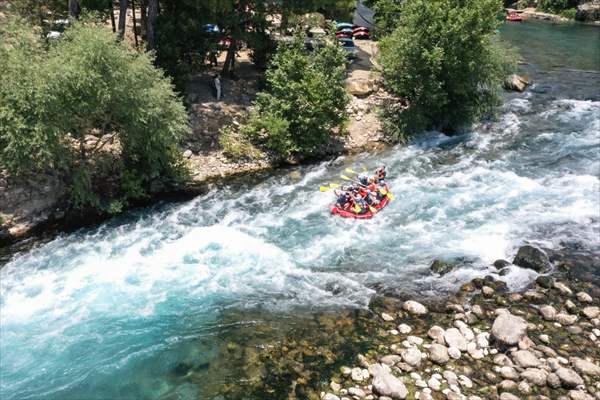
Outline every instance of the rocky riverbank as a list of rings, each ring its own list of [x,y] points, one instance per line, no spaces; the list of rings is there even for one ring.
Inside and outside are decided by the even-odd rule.
[[[427,299],[416,300],[375,296],[367,310],[319,315],[276,343],[247,344],[230,342],[225,344],[216,369],[226,364],[230,368],[237,362],[243,377],[234,384],[226,384],[216,399],[254,398],[334,400],[447,399],[498,399],[503,400],[526,399],[600,399],[600,288],[595,284],[580,280],[572,271],[583,263],[594,264],[593,257],[586,261],[569,257],[548,257],[545,251],[525,245],[512,262],[520,267],[555,271],[554,275],[541,275],[525,291],[508,293],[506,283],[491,276],[481,277],[463,285],[458,292],[444,301]],[[509,262],[500,259],[494,265],[499,268],[515,267]]]

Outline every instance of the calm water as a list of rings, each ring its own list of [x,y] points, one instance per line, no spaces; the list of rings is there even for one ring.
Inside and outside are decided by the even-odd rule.
[[[454,288],[474,276],[490,272],[490,263],[498,258],[512,258],[518,245],[528,242],[555,248],[572,241],[591,251],[599,252],[600,102],[598,28],[525,23],[505,26],[500,34],[520,48],[527,64],[522,67],[536,84],[526,93],[508,95],[496,121],[484,123],[453,139],[435,132],[424,134],[408,146],[394,148],[377,155],[364,155],[279,173],[257,184],[226,188],[182,204],[154,208],[93,229],[67,235],[13,258],[0,272],[0,398],[5,399],[205,399],[208,382],[182,385],[171,379],[173,369],[179,362],[214,363],[217,349],[232,331],[253,325],[256,313],[292,322],[297,312],[366,306],[375,286],[432,296]],[[320,184],[336,181],[346,167],[374,166],[386,163],[397,200],[371,221],[354,222],[329,216],[330,194],[317,191]],[[435,257],[465,257],[471,264],[440,279],[428,275],[428,265]],[[505,278],[514,289],[524,285],[536,276],[533,272],[514,268]]]

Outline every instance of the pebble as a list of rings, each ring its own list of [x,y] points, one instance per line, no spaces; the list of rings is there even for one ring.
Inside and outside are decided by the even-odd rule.
[[[577,386],[585,384],[583,380],[576,372],[569,368],[561,367],[556,370],[555,373],[558,377],[563,387],[569,389],[575,389]]]
[[[452,347],[448,348],[448,354],[451,358],[456,359],[460,359],[461,355],[461,353],[459,349],[455,347]]]
[[[522,368],[536,367],[541,363],[538,359],[534,354],[529,351],[525,350],[520,350],[513,353],[512,357],[515,363]]]
[[[428,331],[428,336],[432,339],[439,344],[444,345],[446,344],[444,338],[444,333],[445,333],[444,329],[438,326],[432,326]]]
[[[556,309],[553,306],[549,305],[545,305],[541,307],[540,307],[539,311],[543,318],[548,321],[553,321],[558,313]]]
[[[394,319],[394,317],[393,316],[385,312],[381,314],[382,319],[387,322],[393,321]]]
[[[444,346],[436,343],[432,345],[429,349],[429,357],[431,361],[437,364],[446,364],[449,360],[449,354],[448,349]]]
[[[566,326],[574,324],[577,320],[577,316],[575,315],[568,314],[564,313],[559,313],[558,315],[557,313],[555,320],[560,324]]]
[[[412,330],[412,328],[408,325],[403,323],[403,324],[398,325],[397,330],[402,334],[407,334],[411,332]]]
[[[587,293],[583,292],[578,292],[576,295],[577,299],[581,302],[585,302],[589,303],[593,302],[593,300],[591,296]]]

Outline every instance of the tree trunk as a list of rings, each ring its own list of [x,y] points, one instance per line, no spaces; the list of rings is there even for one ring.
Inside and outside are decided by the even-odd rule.
[[[141,33],[142,39],[145,39],[146,35],[147,23],[147,18],[148,0],[141,0],[140,11],[140,17]]]
[[[116,31],[116,26],[114,10],[114,0],[109,0],[108,5],[110,12],[111,24],[113,33],[117,32]]]
[[[236,39],[232,38],[227,53],[222,72],[223,76],[233,76],[235,64],[235,60],[237,43]]]
[[[159,0],[148,0],[148,10],[146,31],[147,45],[148,50],[155,50],[156,46],[156,24],[158,16],[159,8]]]
[[[134,40],[136,48],[138,47],[138,37],[137,28],[136,15],[135,4],[134,0],[131,0],[131,5],[133,21]]]
[[[124,37],[126,27],[127,7],[128,3],[127,0],[120,0],[119,3],[120,6],[119,9],[118,32],[120,37]]]
[[[69,0],[68,3],[69,13],[70,17],[72,17],[76,19],[78,19],[81,12],[81,9],[79,0]]]

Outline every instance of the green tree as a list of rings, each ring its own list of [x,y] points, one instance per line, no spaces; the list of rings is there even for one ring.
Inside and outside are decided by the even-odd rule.
[[[0,88],[0,166],[15,175],[50,171],[59,174],[70,190],[70,201],[74,208],[90,207],[105,208],[113,200],[126,201],[131,197],[138,197],[185,177],[185,170],[180,160],[178,142],[189,130],[186,112],[180,100],[176,97],[170,82],[161,71],[153,67],[151,56],[136,51],[115,40],[116,36],[106,28],[83,22],[75,24],[46,52],[32,31],[13,20],[0,28],[0,72],[6,81]]]
[[[500,0],[409,0],[403,8],[399,27],[381,42],[380,60],[385,85],[389,91],[408,100],[410,108],[400,113],[388,113],[386,119],[388,127],[400,137],[422,129],[437,128],[450,133],[479,118],[492,112],[499,99],[498,95],[503,81],[514,66],[509,51],[501,46],[495,33],[499,23],[496,17],[502,9]]]
[[[382,36],[390,34],[398,27],[403,1],[401,0],[372,0],[366,3],[369,6],[373,9],[377,35]]]
[[[259,94],[249,117],[248,123],[241,128],[243,136],[248,137],[254,142],[276,152],[285,157],[296,155],[310,155],[318,153],[331,138],[333,129],[340,126],[347,118],[345,109],[349,99],[344,87],[345,71],[345,52],[332,42],[312,52],[306,52],[303,36],[296,36],[292,43],[280,45],[266,74],[267,90]]]

